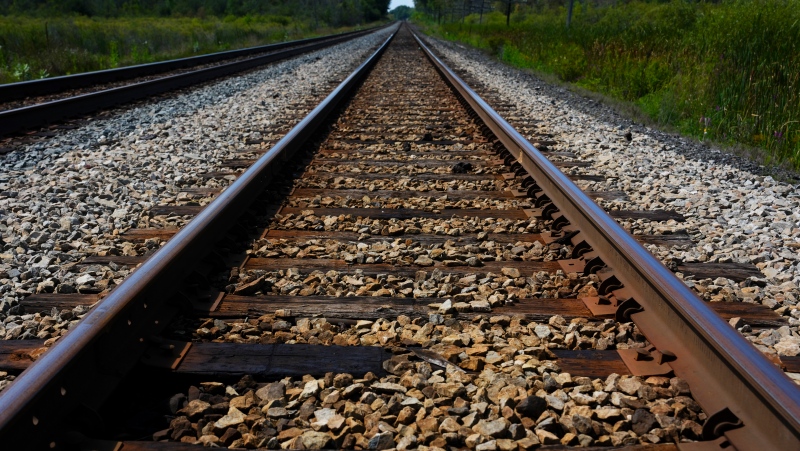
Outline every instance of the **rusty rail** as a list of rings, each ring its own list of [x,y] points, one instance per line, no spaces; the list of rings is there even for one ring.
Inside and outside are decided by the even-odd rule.
[[[570,241],[585,250],[581,260],[592,273],[601,268],[610,282],[608,294],[619,301],[618,320],[632,320],[655,347],[659,356],[681,377],[689,383],[694,397],[710,416],[704,427],[704,438],[721,443],[726,440],[738,450],[755,449],[785,450],[800,449],[800,389],[759,351],[717,315],[678,278],[641,245],[487,104],[449,68],[415,35],[420,46],[437,69],[470,108],[482,119],[505,149],[534,178],[529,191],[544,215],[564,225],[564,231],[579,231]]]
[[[603,282],[600,290],[618,303],[617,318],[623,321],[633,320],[656,348],[651,354],[689,383],[694,397],[710,416],[703,429],[706,442],[678,445],[682,449],[713,449],[731,445],[726,449],[800,449],[800,390],[768,360],[706,306],[699,298],[630,236],[621,227],[483,101],[417,38],[420,47],[473,113],[481,118],[497,139],[495,148],[513,161],[522,176],[531,174],[526,186],[544,218],[552,219],[573,243],[578,263],[586,272],[596,272]],[[80,438],[64,435],[66,419],[75,408],[97,409],[132,367],[179,308],[168,301],[178,282],[189,274],[222,231],[230,227],[246,206],[263,190],[283,161],[296,150],[367,74],[388,45],[393,35],[319,106],[263,156],[193,220],[116,289],[0,395],[0,441],[12,449],[64,449]]]
[[[210,245],[232,226],[247,207],[266,187],[283,162],[299,149],[302,145],[367,75],[394,37],[394,32],[380,47],[305,118],[267,152],[187,225],[87,314],[79,324],[17,378],[14,383],[0,394],[0,442],[9,449],[66,449],[80,439],[63,433],[64,420],[76,408],[97,409],[126,374],[131,370],[148,346],[179,309],[170,301],[178,282],[187,276],[210,249]]]

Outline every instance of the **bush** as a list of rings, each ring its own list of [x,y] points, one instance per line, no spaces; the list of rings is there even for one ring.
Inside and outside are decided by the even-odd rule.
[[[504,47],[508,45],[508,40],[503,37],[499,36],[490,36],[487,41],[488,46],[491,52],[496,55],[501,55]]]
[[[554,52],[554,57],[549,64],[552,68],[552,71],[563,80],[572,82],[577,80],[585,74],[587,63],[584,50],[579,46],[573,43],[560,43],[556,48]]]

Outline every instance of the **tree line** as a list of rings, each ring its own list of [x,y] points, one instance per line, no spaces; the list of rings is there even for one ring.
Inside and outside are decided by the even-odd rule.
[[[496,11],[506,15],[506,25],[510,23],[512,13],[516,11],[527,10],[565,5],[568,11],[567,27],[571,17],[574,0],[414,0],[416,9],[432,17],[439,23],[459,21],[472,14],[478,14],[480,21],[485,13]],[[605,4],[616,4],[617,0],[587,0],[598,6]]]
[[[318,24],[324,24],[336,26],[370,22],[382,19],[386,16],[391,0],[200,0],[0,0],[0,15],[38,15],[42,16],[65,15],[80,15],[92,17],[157,16],[164,17],[176,16],[185,17],[268,15],[295,19],[308,20]]]

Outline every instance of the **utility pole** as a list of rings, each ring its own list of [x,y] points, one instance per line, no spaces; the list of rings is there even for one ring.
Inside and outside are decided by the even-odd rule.
[[[568,5],[566,23],[566,28],[569,29],[571,22],[573,7],[574,0],[568,0]]]

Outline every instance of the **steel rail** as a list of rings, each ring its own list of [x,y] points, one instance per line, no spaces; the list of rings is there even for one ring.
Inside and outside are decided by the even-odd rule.
[[[272,52],[296,46],[302,46],[331,39],[350,36],[356,37],[370,32],[379,27],[372,27],[367,29],[265,45],[170,60],[103,70],[0,85],[0,102],[4,102],[29,97],[55,93],[70,89],[74,89],[167,72],[261,53]]]
[[[176,89],[182,88],[292,57],[301,54],[327,47],[352,39],[368,32],[357,32],[359,33],[334,38],[261,56],[169,76],[109,89],[0,112],[0,136],[43,125],[48,123],[118,105]]]
[[[157,336],[177,309],[168,302],[178,283],[187,276],[210,249],[210,245],[222,236],[259,194],[263,192],[281,166],[343,102],[372,69],[395,35],[397,30],[306,117],[240,176],[189,223],[90,311],[77,326],[58,341],[0,394],[0,441],[6,449],[64,449],[73,445],[74,436],[63,429],[65,419],[77,408],[96,410],[119,382],[137,362],[149,344],[159,341],[150,337]]]
[[[416,41],[450,85],[486,124],[504,146],[528,172],[539,186],[570,223],[580,231],[580,236],[598,253],[643,310],[629,316],[657,349],[674,353],[678,357],[669,364],[677,375],[689,383],[694,398],[709,415],[729,409],[737,418],[723,419],[718,429],[737,450],[800,450],[800,389],[778,368],[734,329],[717,315],[693,292],[595,203],[484,101],[432,52],[415,33]],[[743,423],[743,428],[735,425],[736,419]]]

